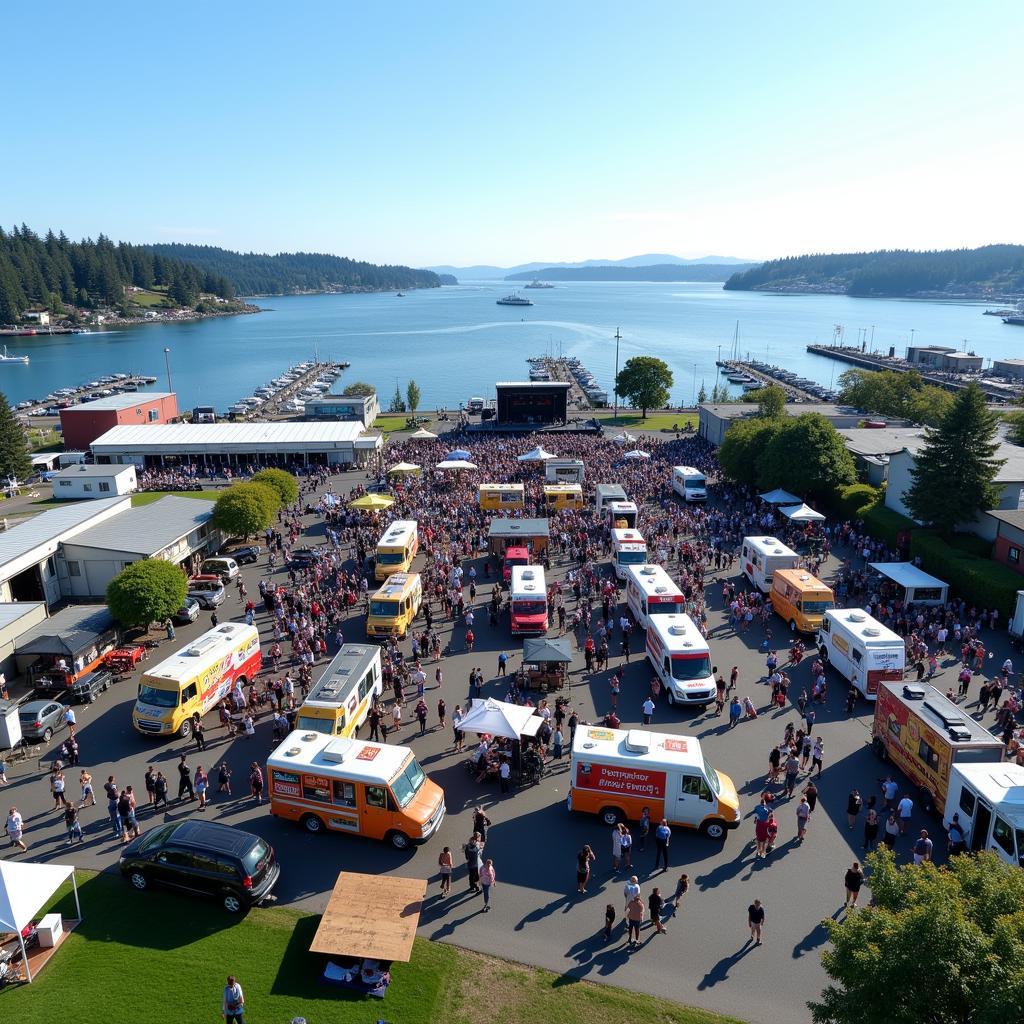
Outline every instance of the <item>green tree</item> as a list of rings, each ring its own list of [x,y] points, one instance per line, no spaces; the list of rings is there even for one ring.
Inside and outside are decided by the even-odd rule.
[[[363,382],[354,382],[344,388],[343,395],[347,397],[367,397],[376,393],[376,389],[370,384]]]
[[[252,478],[252,482],[265,484],[273,488],[278,494],[281,506],[287,507],[292,505],[299,499],[299,484],[296,477],[284,470],[273,468],[267,468],[257,472]]]
[[[777,385],[769,385],[759,389],[755,393],[755,400],[759,410],[759,416],[770,419],[778,418],[785,415],[786,402],[787,396],[785,391]]]
[[[663,360],[650,356],[635,356],[628,360],[616,378],[615,387],[619,396],[627,400],[632,408],[642,410],[642,418],[646,419],[648,409],[662,407],[668,404],[673,383],[673,373]]]
[[[420,388],[414,380],[409,380],[406,391],[406,401],[409,412],[415,414],[419,406],[421,398]]]
[[[985,394],[973,383],[956,394],[952,405],[937,426],[926,430],[924,445],[917,454],[911,474],[912,482],[904,502],[914,518],[949,535],[958,524],[971,521],[978,513],[997,507],[999,500],[999,490],[994,483],[995,476],[1006,460],[995,458],[999,445],[996,437],[998,418],[987,408]]]
[[[152,623],[166,620],[181,608],[187,593],[187,579],[181,568],[174,564],[160,559],[145,559],[128,564],[108,585],[105,597],[111,613],[124,627],[148,626]]]
[[[1007,437],[1013,444],[1024,446],[1024,410],[1003,414],[1003,420],[1007,426]]]
[[[388,408],[388,412],[393,413],[404,413],[406,409],[405,403],[398,385],[396,381],[395,391]]]
[[[708,397],[703,379],[697,395],[697,403],[700,404],[707,403]]]
[[[755,417],[734,420],[727,430],[719,450],[719,460],[725,474],[735,482],[756,485],[759,479],[759,461],[768,445],[782,427],[782,420],[769,420]]]
[[[873,904],[837,920],[823,921],[832,944],[821,956],[830,981],[818,1001],[809,1002],[815,1024],[998,1024],[1019,1019],[1024,984],[1024,872],[986,851],[975,856],[953,856],[943,869],[930,864],[897,866],[893,853],[884,848],[868,857]]]
[[[781,426],[758,459],[758,485],[767,488],[781,487],[801,496],[830,496],[837,487],[855,482],[856,470],[853,458],[835,427],[821,414],[807,413],[795,418],[781,420]]]
[[[228,488],[216,501],[213,513],[213,524],[231,536],[246,537],[265,529],[273,523],[276,514],[281,505],[279,492],[268,483],[237,483]]]
[[[0,480],[12,477],[20,481],[28,477],[33,470],[25,430],[22,424],[15,416],[5,396],[0,392]]]

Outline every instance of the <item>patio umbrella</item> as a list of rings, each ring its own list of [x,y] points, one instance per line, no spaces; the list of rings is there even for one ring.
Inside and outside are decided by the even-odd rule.
[[[535,715],[532,708],[487,698],[488,699],[474,699],[459,725],[460,731],[466,731],[511,739],[517,739],[522,735],[534,736],[543,721],[540,715]]]
[[[436,439],[439,436],[423,428],[421,428],[410,435],[409,440],[423,440]]]
[[[450,452],[445,456],[446,460],[460,460],[467,461],[471,459],[471,454],[469,451],[462,449],[457,449]]]
[[[394,504],[395,499],[389,496],[376,493],[371,493],[349,502],[349,507],[356,509],[370,511],[378,511],[386,509],[390,507]]]
[[[622,444],[635,441],[637,438],[624,431],[612,437],[613,442]]]
[[[419,465],[405,462],[401,462],[391,467],[387,472],[390,475],[403,475],[420,473],[421,468]]]
[[[442,470],[473,470],[478,469],[476,465],[466,460],[456,459],[448,459],[437,464],[435,468]]]
[[[542,462],[557,457],[552,453],[548,452],[541,446],[539,445],[532,450],[517,457],[517,461],[522,462]]]
[[[558,663],[567,664],[572,662],[572,655],[569,642],[564,639],[537,638],[524,640],[523,647],[523,664],[541,664]]]
[[[626,453],[624,456],[625,459],[636,460],[650,459],[650,454],[638,449]]]

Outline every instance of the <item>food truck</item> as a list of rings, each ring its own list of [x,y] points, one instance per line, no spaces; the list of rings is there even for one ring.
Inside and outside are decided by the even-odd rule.
[[[818,654],[824,664],[831,664],[848,683],[852,683],[868,700],[875,700],[881,681],[899,682],[903,679],[906,651],[904,639],[860,609],[831,609],[824,612],[817,636]]]
[[[585,475],[585,464],[582,460],[563,458],[552,458],[545,461],[545,480],[550,483],[560,484],[562,483],[583,484]]]
[[[515,566],[512,570],[510,589],[510,622],[512,635],[545,635],[548,629],[548,605],[544,569],[539,566]]]
[[[377,544],[376,553],[375,580],[384,581],[392,574],[409,572],[419,548],[418,525],[416,520],[397,520],[388,525]]]
[[[574,736],[570,769],[568,807],[572,811],[596,814],[609,826],[625,820],[639,821],[645,807],[654,823],[665,817],[669,825],[695,829],[712,839],[723,839],[728,831],[738,827],[742,818],[737,791],[731,777],[714,769],[703,755],[700,742],[696,737],[664,734],[640,729],[621,730],[581,725]]]
[[[636,529],[622,529],[611,530],[611,559],[616,579],[625,580],[627,572],[630,567],[643,565],[647,562],[647,547],[643,537]]]
[[[820,626],[824,613],[835,606],[834,593],[830,587],[807,571],[798,569],[779,569],[774,572],[769,598],[775,611],[789,626],[791,632],[816,633]]]
[[[1024,767],[1013,762],[997,763],[955,763],[950,770],[949,787],[942,824],[948,831],[956,814],[968,850],[972,851],[989,850],[1009,864],[1024,867]]]
[[[627,606],[635,621],[645,630],[649,627],[651,616],[685,612],[685,597],[662,566],[645,564],[629,566],[625,579],[626,598]]]
[[[514,546],[527,548],[534,560],[543,560],[547,551],[550,534],[549,522],[547,518],[517,518],[497,517],[492,520],[488,529],[488,551],[493,555],[502,556],[507,548]]]
[[[917,789],[915,802],[927,812],[944,812],[952,767],[962,762],[996,764],[1002,761],[1004,745],[960,707],[949,700],[934,686],[914,683],[880,682],[878,689],[872,733],[872,746],[877,755],[899,767]]]
[[[512,546],[505,549],[502,566],[502,575],[503,581],[506,585],[510,584],[513,569],[517,566],[525,566],[531,564],[530,553],[529,549],[525,547],[516,546]]]
[[[404,639],[420,609],[422,601],[422,582],[419,573],[396,573],[389,576],[383,584],[370,598],[366,626],[367,637],[396,637]]]
[[[345,643],[340,649],[317,682],[308,693],[298,711],[296,727],[299,731],[313,731],[336,736],[353,736],[364,721],[372,705],[382,694],[381,650],[375,645]]]
[[[268,757],[267,770],[271,814],[300,824],[310,833],[319,833],[326,829],[383,840],[400,850],[427,841],[442,823],[446,810],[443,790],[424,773],[409,746],[368,742],[295,729]]]
[[[768,593],[771,589],[774,570],[795,568],[799,561],[799,555],[774,537],[764,536],[749,536],[743,538],[741,549],[741,566],[744,574],[762,593]]]
[[[708,642],[688,615],[675,613],[651,616],[646,633],[645,653],[659,679],[669,705],[680,704],[696,705],[701,710],[715,699],[716,685]]]
[[[705,502],[707,498],[705,475],[693,466],[674,466],[672,472],[672,486],[675,493],[684,499],[685,503]]]

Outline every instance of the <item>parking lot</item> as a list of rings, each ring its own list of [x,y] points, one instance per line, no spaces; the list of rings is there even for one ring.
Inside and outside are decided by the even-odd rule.
[[[861,853],[862,828],[847,829],[845,800],[852,787],[874,795],[886,770],[870,750],[871,707],[862,700],[850,717],[845,712],[846,686],[830,671],[828,701],[818,707],[815,730],[826,743],[819,802],[803,845],[796,842],[795,800],[778,799],[779,844],[767,860],[754,859],[752,810],[764,785],[769,749],[781,740],[786,722],[800,723],[795,700],[810,680],[810,658],[791,671],[790,706],[769,710],[759,625],[736,637],[723,614],[720,580],[735,570],[707,574],[712,661],[726,676],[737,665],[740,696],[749,695],[762,713],[730,730],[727,718],[658,704],[652,728],[699,737],[709,763],[732,776],[741,795],[744,823],[721,843],[674,829],[668,873],[652,877],[653,843],[633,856],[645,900],[655,883],[669,897],[680,872],[688,872],[692,887],[681,910],[667,922],[667,935],[645,926],[641,948],[627,952],[621,925],[623,873],[611,873],[611,830],[599,821],[566,810],[569,758],[551,762],[540,784],[502,796],[495,785],[476,784],[453,749],[451,729],[437,730],[436,701],[443,694],[449,713],[468,702],[470,669],[480,665],[486,678],[484,694],[503,698],[506,686],[496,679],[498,652],[507,651],[512,672],[521,662],[521,643],[509,636],[507,612],[492,630],[485,614],[476,615],[474,654],[463,651],[464,626],[437,620],[445,645],[443,691],[427,688],[430,730],[422,737],[408,707],[398,741],[412,745],[424,769],[445,790],[448,815],[439,833],[425,845],[402,854],[380,843],[334,834],[309,835],[294,825],[276,820],[248,798],[248,764],[265,760],[271,746],[269,715],[261,715],[253,738],[227,738],[213,713],[207,717],[207,751],[197,752],[193,743],[152,741],[134,732],[129,721],[139,669],[77,712],[81,761],[92,773],[99,800],[82,814],[86,843],[69,851],[60,812],[52,810],[46,762],[65,737],[58,733],[41,761],[11,766],[5,798],[23,811],[30,859],[72,861],[83,868],[108,869],[116,864],[120,844],[112,837],[101,787],[111,773],[143,794],[146,765],[162,769],[176,794],[178,755],[187,750],[192,768],[201,763],[215,781],[215,766],[225,760],[234,772],[232,798],[215,793],[208,816],[261,834],[275,846],[283,869],[277,900],[321,911],[339,870],[434,877],[441,846],[451,846],[457,867],[451,897],[443,899],[432,881],[421,919],[419,934],[591,980],[609,982],[758,1022],[807,1021],[806,1000],[817,996],[826,980],[818,959],[826,934],[821,920],[841,914],[844,872]],[[609,710],[610,674],[625,668],[618,712],[624,727],[639,725],[651,675],[642,653],[643,633],[635,631],[629,665],[618,655],[618,630],[607,670],[586,675],[581,652],[576,650],[568,696],[583,720],[594,721]],[[467,894],[461,853],[477,803],[493,819],[485,850],[498,872],[490,914],[481,914],[481,898]],[[588,842],[598,855],[586,896],[575,893],[576,852]],[[756,896],[766,907],[765,941],[760,948],[747,943],[746,909]],[[205,612],[150,654],[149,665],[210,626]],[[940,823],[915,811],[913,825],[930,828],[939,854],[946,850]],[[607,944],[600,933],[606,904],[615,905],[621,923]],[[234,587],[219,612],[221,622],[244,614]],[[257,564],[242,568],[251,595],[267,566],[265,553]],[[361,612],[344,624],[346,641],[364,641]],[[196,813],[196,804],[172,802],[160,822]],[[125,911],[145,913],[146,896],[125,888]],[[942,663],[936,686],[955,684],[958,660]],[[323,540],[318,517],[306,516],[308,542]],[[66,769],[69,796],[78,796],[78,768]],[[339,494],[364,477],[333,478]],[[998,666],[1006,655],[1004,635],[992,645]],[[487,604],[491,584],[478,586],[476,607]],[[261,608],[256,621],[269,645],[268,618]],[[567,560],[553,556],[554,576],[565,574]],[[152,826],[155,816],[140,806],[141,828]],[[896,845],[901,859],[909,859],[909,835]],[[786,627],[776,619],[775,636],[782,639]]]

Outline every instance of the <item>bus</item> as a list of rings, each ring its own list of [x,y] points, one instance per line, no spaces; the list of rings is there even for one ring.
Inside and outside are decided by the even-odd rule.
[[[409,572],[419,548],[417,520],[396,520],[387,527],[377,544],[375,578],[379,581],[383,581],[394,572]]]
[[[620,580],[625,580],[627,571],[631,566],[644,565],[647,561],[647,548],[643,536],[635,529],[613,529],[611,532],[612,562],[616,577]]]
[[[685,612],[685,597],[665,570],[660,565],[629,565],[625,576],[627,605],[635,620],[645,630],[649,627],[652,616]]]
[[[708,642],[688,615],[684,614],[653,615],[646,633],[645,653],[660,680],[669,705],[680,704],[695,705],[703,709],[715,699],[716,685]]]
[[[386,841],[399,850],[427,841],[443,823],[446,809],[443,790],[425,774],[409,747],[392,744],[381,744],[297,730],[288,735],[266,760],[271,815],[299,823],[311,835],[330,830]]]
[[[672,472],[672,486],[675,493],[684,499],[685,503],[698,502],[706,502],[707,496],[705,475],[694,467],[686,466],[674,466]]]
[[[192,732],[192,714],[197,711],[203,717],[233,690],[237,690],[255,678],[261,667],[261,652],[258,631],[255,626],[232,622],[218,625],[143,674],[132,714],[132,726],[141,734],[155,736],[175,736],[187,740]]]
[[[299,709],[295,728],[299,731],[312,731],[334,736],[351,736],[356,732],[365,719],[374,701],[382,693],[382,675],[380,649],[377,645],[344,644],[318,681],[311,689]]]
[[[422,601],[422,582],[419,573],[394,573],[384,583],[370,598],[366,629],[367,636],[388,637],[393,635],[403,639],[420,609]]]
[[[762,536],[749,536],[743,538],[741,549],[741,564],[743,572],[754,586],[766,594],[771,590],[774,570],[796,568],[799,561],[799,555],[774,537]]]
[[[545,507],[548,513],[555,513],[563,509],[582,510],[584,506],[584,499],[582,485],[567,483],[566,484],[544,485],[543,490]]]
[[[510,619],[512,635],[536,634],[545,635],[548,629],[548,607],[545,577],[543,567],[536,565],[529,566],[514,566],[512,570],[510,593]]]
[[[789,626],[791,632],[815,633],[821,625],[823,613],[835,607],[834,593],[829,586],[808,572],[797,569],[779,569],[774,572],[769,598],[775,611]]]
[[[513,510],[522,510],[525,506],[525,492],[523,484],[505,483],[485,483],[478,486],[478,501],[480,509],[492,511]]]

